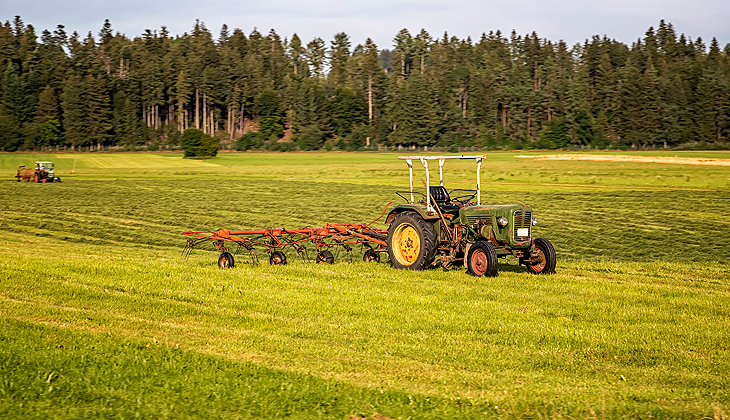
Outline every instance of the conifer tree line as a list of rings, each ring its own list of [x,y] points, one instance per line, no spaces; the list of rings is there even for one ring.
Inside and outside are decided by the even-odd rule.
[[[678,35],[672,25],[662,21],[630,46],[598,35],[574,46],[539,38],[537,34],[504,36],[500,31],[484,33],[478,41],[401,30],[387,49],[379,49],[370,38],[355,47],[347,33],[337,33],[329,42],[317,37],[307,42],[295,34],[283,39],[273,28],[266,34],[222,27],[217,38],[198,20],[189,33],[172,37],[165,27],[131,39],[113,30],[110,21],[105,21],[97,36],[67,33],[63,25],[38,33],[18,16],[0,26],[0,150],[38,150],[56,147],[95,149],[105,146],[153,149],[180,145],[185,131],[196,130],[192,137],[207,136],[240,149],[293,150],[337,149],[350,150],[382,146],[424,146],[498,148],[608,148],[727,147],[730,130],[730,43],[722,49],[714,37],[707,48],[703,40]]]

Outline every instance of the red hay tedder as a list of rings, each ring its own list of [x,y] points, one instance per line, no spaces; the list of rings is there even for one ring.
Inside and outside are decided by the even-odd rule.
[[[387,252],[387,231],[369,226],[376,221],[369,224],[327,224],[323,227],[294,229],[277,228],[254,230],[229,230],[184,232],[183,235],[190,236],[182,255],[183,261],[187,259],[195,247],[202,243],[210,241],[221,251],[218,261],[219,268],[234,268],[234,255],[245,249],[254,264],[258,262],[255,246],[266,248],[270,265],[283,265],[288,262],[283,250],[288,248],[294,250],[304,261],[308,261],[307,244],[313,244],[317,249],[316,263],[334,263],[334,255],[330,249],[338,247],[347,251],[352,262],[353,246],[359,245],[365,249],[362,260],[380,262],[380,253]],[[232,254],[228,247],[236,245],[236,249]]]

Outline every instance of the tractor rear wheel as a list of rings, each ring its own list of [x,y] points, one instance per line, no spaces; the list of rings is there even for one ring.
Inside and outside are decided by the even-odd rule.
[[[380,262],[380,254],[372,249],[368,249],[364,254],[363,257],[363,261],[368,262]]]
[[[467,272],[472,275],[479,277],[483,276],[490,277],[496,277],[498,270],[498,258],[495,250],[491,243],[484,241],[477,241],[469,247],[467,258]]]
[[[433,225],[427,222],[418,214],[411,212],[405,212],[397,215],[390,225],[388,232],[388,254],[393,266],[399,269],[422,270],[428,268],[431,264],[437,249],[437,237]]]
[[[286,257],[284,253],[280,251],[275,251],[271,253],[269,260],[270,265],[286,265],[287,263]]]
[[[542,238],[536,238],[533,242],[535,250],[539,256],[531,263],[527,263],[527,269],[533,274],[551,274],[555,273],[556,263],[556,254],[553,246],[549,240]]]
[[[317,263],[322,263],[333,264],[334,262],[334,257],[332,253],[328,250],[326,250],[318,252],[316,260]]]
[[[228,268],[233,268],[235,263],[234,264],[234,259],[232,255],[228,252],[223,252],[219,257],[218,264],[219,268],[225,269]]]

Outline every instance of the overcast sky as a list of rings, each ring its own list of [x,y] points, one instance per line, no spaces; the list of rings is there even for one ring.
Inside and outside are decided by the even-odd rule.
[[[201,19],[216,39],[224,22],[231,28],[240,28],[248,35],[254,27],[265,34],[272,28],[284,39],[296,32],[305,43],[318,36],[329,43],[335,33],[346,32],[350,37],[353,47],[369,37],[381,48],[392,48],[392,40],[399,30],[406,27],[414,36],[423,27],[434,37],[442,37],[445,30],[451,36],[478,40],[482,33],[499,30],[508,35],[514,28],[521,35],[536,31],[540,37],[555,41],[563,40],[572,45],[597,35],[612,38],[630,44],[643,35],[650,26],[656,27],[661,19],[672,23],[678,33],[684,33],[693,39],[701,36],[707,45],[715,36],[723,47],[730,42],[730,0],[461,0],[432,0],[420,1],[398,0],[345,1],[325,0],[306,1],[284,0],[175,0],[118,0],[113,2],[101,0],[0,0],[0,19],[4,22],[19,14],[26,24],[33,24],[39,36],[43,29],[53,30],[59,23],[65,25],[67,33],[78,31],[84,37],[90,30],[96,37],[105,19],[110,19],[114,31],[133,38],[143,33],[145,29],[158,30],[164,25],[172,35],[180,35],[191,30],[196,19]]]

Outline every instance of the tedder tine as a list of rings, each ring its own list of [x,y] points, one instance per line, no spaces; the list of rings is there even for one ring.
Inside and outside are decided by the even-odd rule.
[[[208,239],[195,240],[191,238],[189,238],[185,247],[182,252],[181,257],[181,261],[182,263],[186,263],[193,251],[196,246],[203,242],[207,241]]]

